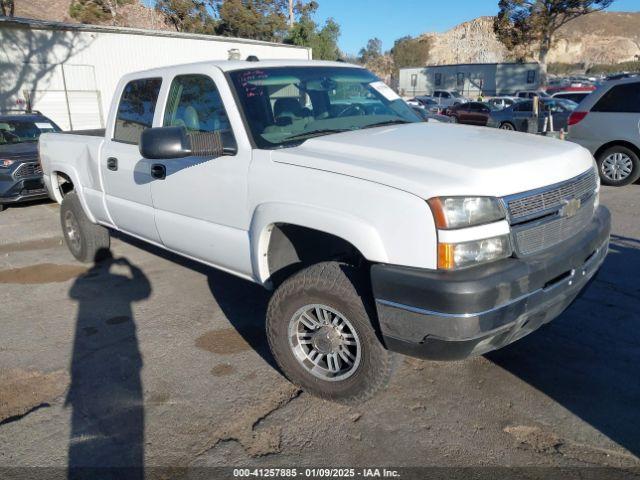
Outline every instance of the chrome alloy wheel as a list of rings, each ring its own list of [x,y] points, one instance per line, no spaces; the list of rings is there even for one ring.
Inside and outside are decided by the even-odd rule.
[[[302,307],[294,314],[289,323],[289,343],[296,359],[307,371],[316,377],[328,381],[340,381],[348,378],[355,373],[360,364],[362,349],[359,337],[354,327],[345,316],[328,306],[315,304]]]
[[[66,234],[69,246],[73,252],[79,252],[81,249],[81,239],[79,226],[74,214],[70,211],[67,211],[64,216],[64,222]]]
[[[607,179],[618,182],[627,178],[631,173],[633,169],[633,161],[627,154],[620,152],[616,152],[607,156],[601,163],[601,169],[602,173]]]

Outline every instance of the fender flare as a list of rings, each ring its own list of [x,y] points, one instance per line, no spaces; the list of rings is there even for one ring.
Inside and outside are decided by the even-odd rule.
[[[252,267],[257,281],[263,284],[268,282],[270,275],[268,267],[267,254],[272,230],[274,225],[280,223],[295,225],[316,230],[336,236],[352,244],[367,260],[386,263],[389,259],[381,237],[374,227],[361,219],[345,212],[306,205],[273,202],[259,205],[254,211],[249,231]]]
[[[58,203],[61,203],[63,198],[59,188],[59,185],[56,178],[58,174],[66,175],[72,182],[82,207],[89,220],[93,223],[96,223],[95,218],[86,203],[83,193],[83,188],[81,183],[79,174],[74,167],[67,164],[53,164],[51,167],[51,171],[50,178],[52,193]]]

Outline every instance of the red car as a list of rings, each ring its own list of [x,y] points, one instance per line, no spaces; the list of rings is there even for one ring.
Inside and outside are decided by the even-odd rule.
[[[468,102],[470,103],[458,104],[448,108],[446,114],[452,118],[454,123],[458,123],[472,125],[486,126],[491,111],[495,110],[496,108],[488,104],[480,102]]]

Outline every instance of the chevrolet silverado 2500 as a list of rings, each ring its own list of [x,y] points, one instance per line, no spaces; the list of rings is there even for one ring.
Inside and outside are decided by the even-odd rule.
[[[592,156],[579,145],[525,134],[465,126],[421,122],[401,98],[367,70],[342,63],[275,61],[228,61],[176,66],[130,74],[121,80],[108,117],[106,131],[42,135],[39,150],[50,195],[61,204],[61,224],[69,250],[81,261],[92,261],[99,250],[109,247],[109,230],[116,230],[275,290],[266,313],[266,332],[273,355],[287,377],[314,395],[342,402],[361,402],[385,384],[391,372],[393,351],[429,359],[463,359],[508,345],[558,316],[576,297],[601,266],[608,249],[611,216],[599,203],[599,183]]]

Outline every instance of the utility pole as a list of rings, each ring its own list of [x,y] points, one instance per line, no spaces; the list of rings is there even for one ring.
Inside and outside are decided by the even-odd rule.
[[[291,29],[294,25],[294,0],[289,0],[289,26]]]

